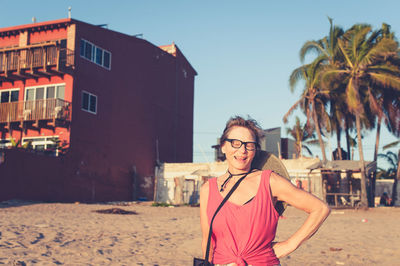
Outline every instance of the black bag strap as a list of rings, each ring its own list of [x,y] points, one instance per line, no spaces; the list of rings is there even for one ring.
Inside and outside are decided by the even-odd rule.
[[[208,236],[206,253],[205,258],[205,265],[209,265],[209,260],[208,262],[209,255],[209,251],[211,242],[212,230],[212,226],[214,219],[216,215],[229,198],[237,188],[242,181],[247,175],[253,171],[253,170],[250,171],[244,174],[244,176],[239,179],[232,188],[229,192],[225,197],[218,207],[213,216],[210,223],[209,235]]]

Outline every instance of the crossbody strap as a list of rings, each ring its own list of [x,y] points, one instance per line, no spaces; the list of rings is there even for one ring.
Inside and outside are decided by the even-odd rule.
[[[214,219],[216,215],[229,198],[232,194],[237,188],[242,181],[248,174],[252,172],[251,170],[250,172],[248,172],[242,177],[238,180],[229,192],[225,197],[218,207],[213,216],[210,223],[210,227],[208,236],[206,253],[205,258],[205,265],[209,265],[208,259],[209,257],[209,250],[211,242],[212,230],[212,226]]]

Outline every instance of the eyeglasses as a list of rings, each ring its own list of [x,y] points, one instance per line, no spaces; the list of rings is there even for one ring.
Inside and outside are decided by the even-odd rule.
[[[246,151],[254,151],[257,147],[258,144],[255,142],[244,142],[240,140],[236,139],[226,139],[226,141],[230,142],[232,147],[236,149],[239,149],[244,143]]]

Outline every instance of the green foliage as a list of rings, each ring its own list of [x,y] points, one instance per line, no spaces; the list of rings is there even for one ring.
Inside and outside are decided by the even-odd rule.
[[[384,154],[378,154],[378,157],[383,159],[389,164],[389,168],[387,169],[378,168],[377,178],[385,178],[392,179],[396,178],[397,171],[398,161],[399,160],[398,155],[390,151],[388,151]]]
[[[300,119],[296,115],[296,124],[291,128],[286,128],[287,134],[291,136],[295,142],[296,148],[296,149],[298,156],[302,156],[303,149],[304,149],[310,154],[308,155],[312,155],[312,153],[310,149],[305,145],[308,144],[313,144],[313,145],[317,144],[315,141],[315,136],[310,127],[310,125],[304,124],[301,123]]]
[[[54,144],[54,146],[46,151],[51,152],[56,152],[60,155],[61,154],[65,154],[67,151],[69,147],[69,143],[64,140],[65,141],[62,141],[57,138],[52,138],[48,140],[51,140]]]
[[[174,205],[162,202],[153,202],[151,206],[156,207],[167,207],[172,206]]]
[[[394,34],[390,29],[390,25],[383,23],[380,29],[374,30],[370,24],[356,24],[345,31],[339,27],[335,26],[332,19],[328,17],[330,24],[329,34],[321,39],[314,41],[307,41],[300,50],[300,58],[302,63],[307,54],[312,53],[316,55],[314,60],[295,69],[292,73],[289,80],[290,88],[292,92],[297,83],[301,79],[305,81],[305,88],[299,100],[292,106],[284,117],[284,122],[291,113],[299,106],[309,120],[314,121],[314,128],[319,138],[322,152],[324,157],[323,143],[320,132],[335,132],[339,136],[343,127],[345,131],[349,150],[352,145],[349,132],[355,129],[357,133],[357,142],[361,161],[364,160],[362,141],[363,131],[372,129],[376,126],[380,126],[381,121],[385,123],[389,131],[396,136],[400,136],[400,67],[399,46]],[[361,184],[362,205],[366,205],[366,178],[363,174]],[[331,106],[328,120],[325,110],[326,106]],[[340,139],[338,136],[338,149]],[[364,168],[361,173],[366,173]]]

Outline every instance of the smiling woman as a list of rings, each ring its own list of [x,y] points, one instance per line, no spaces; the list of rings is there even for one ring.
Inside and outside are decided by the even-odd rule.
[[[200,217],[203,236],[202,244],[203,254],[207,260],[215,265],[243,266],[248,265],[258,266],[263,265],[279,265],[279,258],[288,255],[296,249],[318,229],[329,214],[329,209],[327,205],[312,195],[292,185],[289,181],[270,170],[261,171],[252,167],[252,163],[259,151],[261,134],[261,130],[256,121],[239,117],[235,117],[229,120],[220,139],[220,147],[225,156],[228,163],[227,173],[221,176],[209,179],[202,187],[200,193]],[[283,201],[310,214],[309,217],[296,233],[287,240],[279,243],[273,243],[279,215],[275,208],[276,201]],[[207,240],[211,237],[211,241]]]

